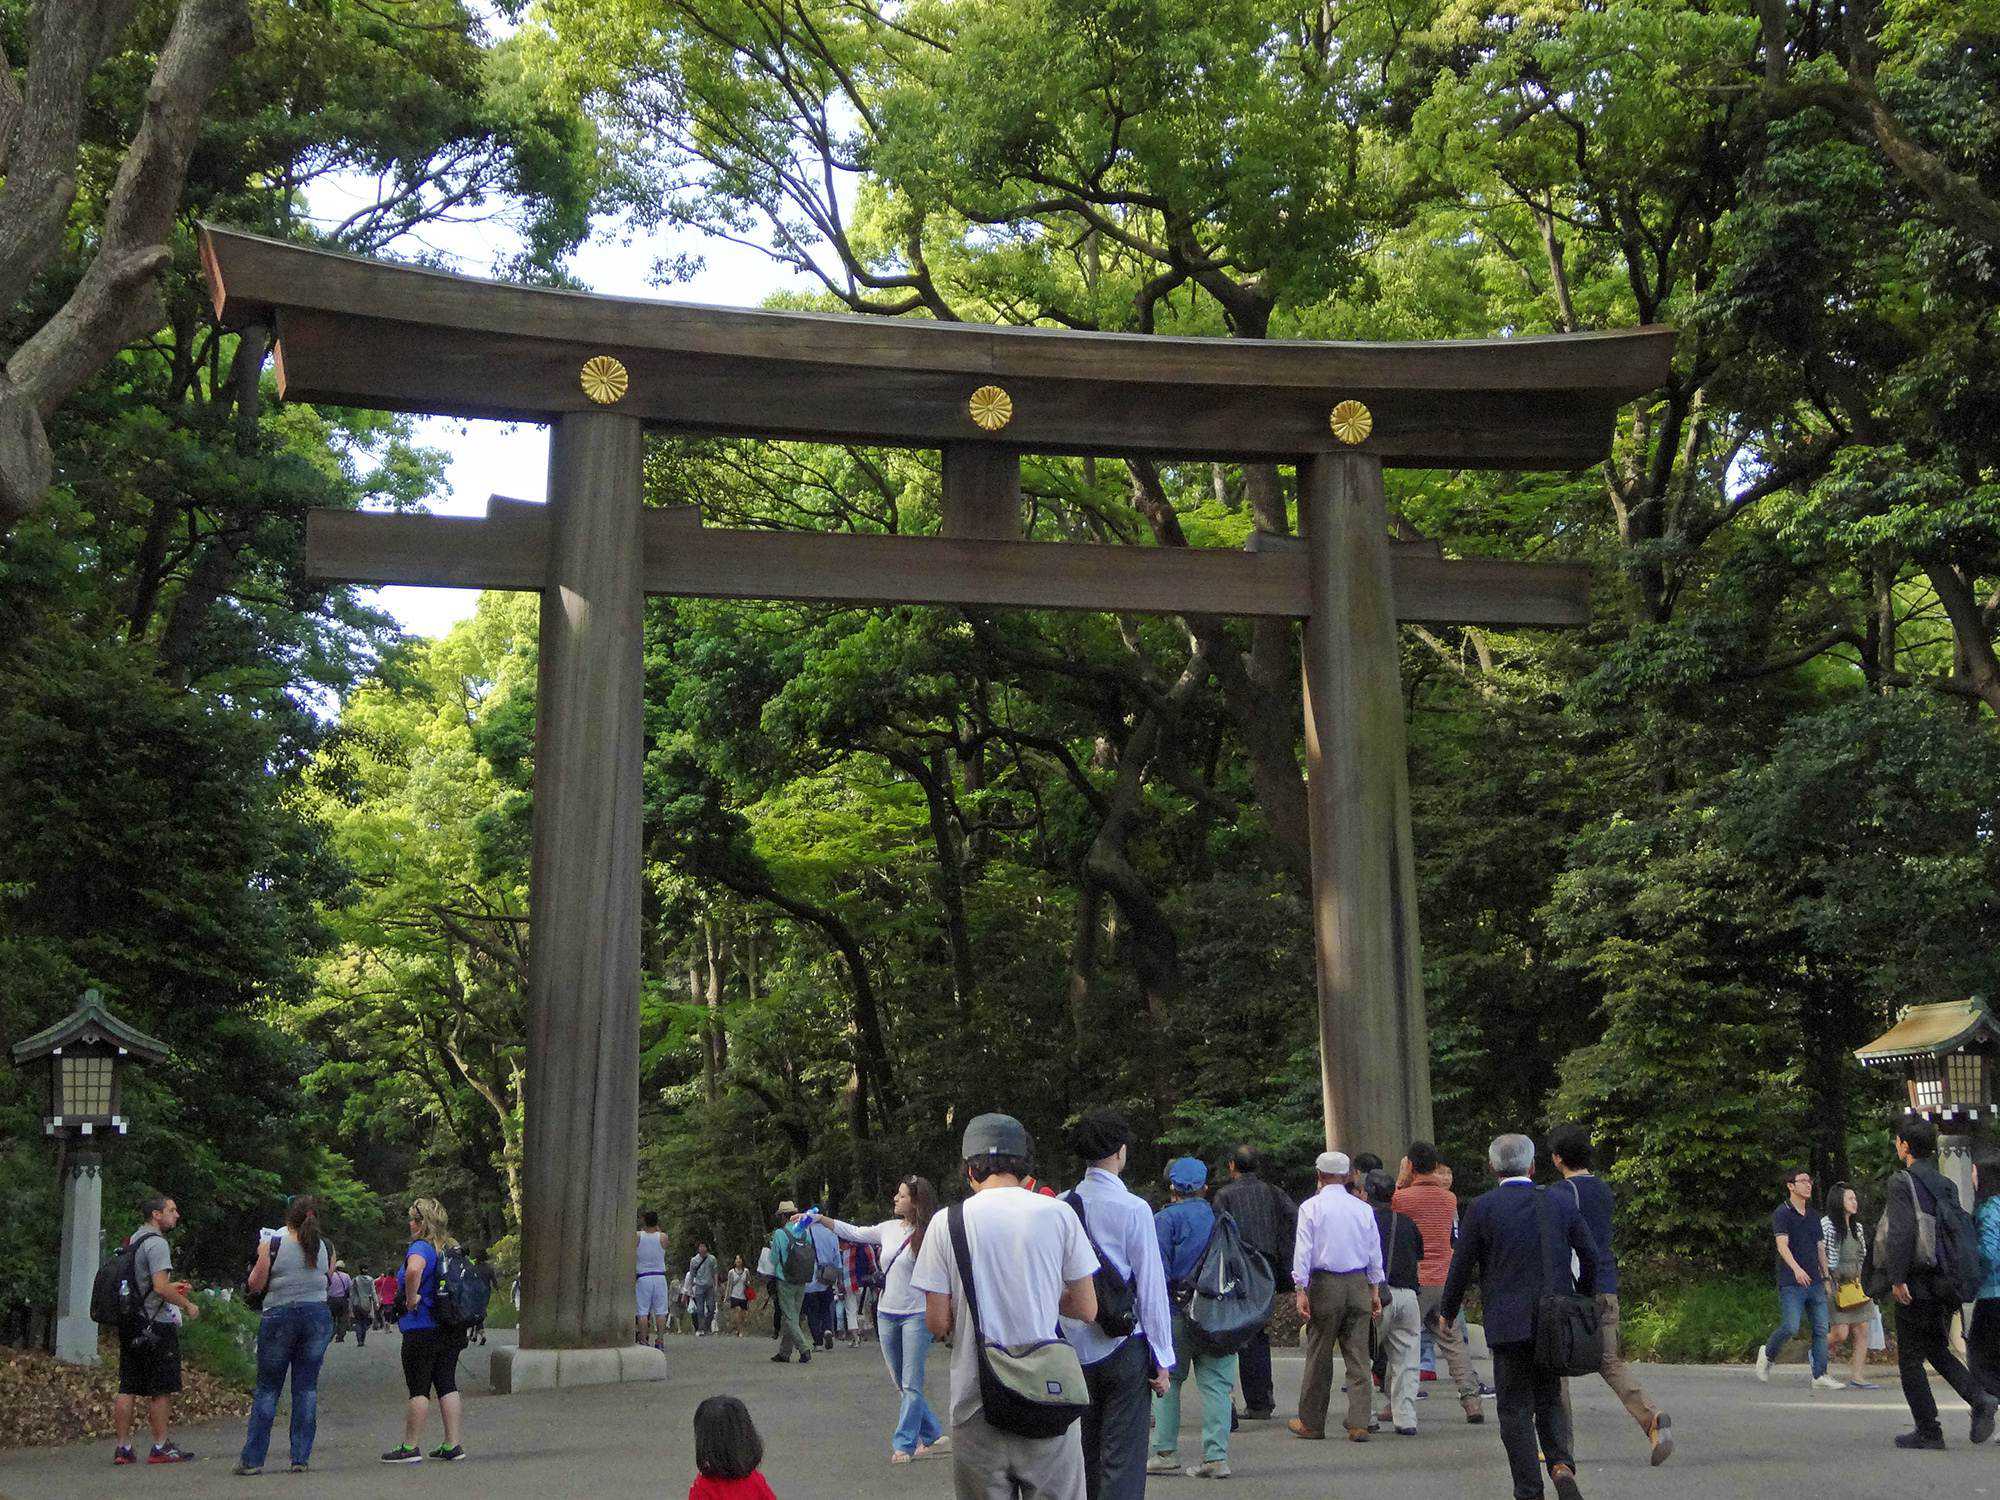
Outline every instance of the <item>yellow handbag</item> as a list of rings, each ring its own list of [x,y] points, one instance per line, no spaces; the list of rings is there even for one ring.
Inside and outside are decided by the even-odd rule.
[[[1836,1307],[1842,1311],[1851,1310],[1867,1304],[1870,1300],[1860,1281],[1843,1281],[1836,1287],[1835,1300]]]

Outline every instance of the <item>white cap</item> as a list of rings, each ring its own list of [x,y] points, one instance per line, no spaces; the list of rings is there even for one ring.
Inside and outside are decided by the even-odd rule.
[[[1320,1175],[1334,1177],[1347,1175],[1351,1170],[1351,1161],[1345,1153],[1334,1151],[1320,1153],[1316,1160],[1316,1169]]]

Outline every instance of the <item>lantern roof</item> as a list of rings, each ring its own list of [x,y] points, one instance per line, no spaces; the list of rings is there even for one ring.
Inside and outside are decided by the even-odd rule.
[[[1857,1050],[1855,1055],[1864,1065],[1879,1066],[1962,1052],[1981,1040],[2000,1044],[2000,1027],[1982,996],[1964,1000],[1904,1006],[1899,1012],[1895,1024],[1885,1033]]]
[[[145,1033],[113,1014],[104,1004],[100,990],[87,990],[75,1010],[53,1025],[15,1044],[10,1051],[16,1066],[43,1058],[75,1043],[109,1043],[148,1063],[159,1063],[169,1055],[167,1044]]]

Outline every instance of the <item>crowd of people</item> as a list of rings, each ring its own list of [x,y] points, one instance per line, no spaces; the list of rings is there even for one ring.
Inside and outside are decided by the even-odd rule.
[[[259,1313],[254,1394],[244,1443],[233,1472],[247,1477],[264,1471],[280,1395],[290,1384],[289,1469],[308,1471],[316,1437],[319,1377],[329,1346],[351,1331],[361,1345],[370,1331],[393,1327],[399,1334],[406,1391],[401,1442],[380,1456],[385,1463],[454,1462],[466,1457],[456,1367],[467,1342],[484,1340],[484,1291],[444,1308],[447,1257],[461,1255],[442,1204],[422,1196],[408,1206],[408,1249],[395,1270],[374,1278],[347,1273],[320,1227],[319,1204],[309,1195],[291,1198],[281,1228],[261,1235],[241,1291]],[[196,1457],[170,1437],[173,1398],[182,1389],[180,1327],[203,1314],[187,1280],[175,1280],[169,1235],[180,1219],[174,1199],[157,1194],[142,1202],[142,1222],[121,1248],[121,1280],[130,1287],[131,1315],[119,1320],[119,1393],[114,1402],[115,1466],[142,1462],[131,1440],[139,1401],[144,1402],[153,1443],[142,1461],[155,1465],[187,1462]],[[433,1400],[439,1412],[443,1440],[426,1454],[422,1444]],[[468,1262],[462,1276],[490,1290],[490,1274]]]
[[[862,1225],[781,1201],[753,1272],[740,1253],[725,1270],[703,1240],[676,1276],[655,1213],[638,1230],[635,1338],[658,1345],[679,1311],[697,1338],[716,1334],[725,1309],[739,1339],[755,1298],[769,1297],[781,1364],[875,1333],[897,1398],[889,1462],[948,1454],[961,1500],[1134,1500],[1154,1475],[1228,1478],[1238,1423],[1275,1417],[1266,1300],[1226,1338],[1202,1303],[1234,1294],[1208,1271],[1219,1243],[1289,1282],[1306,1358],[1292,1437],[1323,1441],[1339,1378],[1346,1440],[1416,1436],[1425,1362],[1476,1426],[1492,1396],[1516,1500],[1579,1499],[1567,1376],[1594,1369],[1640,1428],[1653,1466],[1674,1452],[1674,1427],[1621,1358],[1613,1193],[1595,1174],[1589,1133],[1566,1125],[1546,1141],[1550,1181],[1538,1187],[1536,1143],[1517,1133],[1495,1138],[1487,1156],[1495,1186],[1462,1208],[1434,1145],[1412,1141],[1394,1173],[1370,1153],[1321,1152],[1314,1193],[1301,1204],[1265,1179],[1262,1156],[1246,1144],[1230,1155],[1227,1181],[1211,1195],[1208,1164],[1192,1156],[1170,1161],[1158,1211],[1125,1184],[1132,1132],[1118,1113],[1095,1109],[1074,1123],[1067,1143],[1085,1170],[1066,1194],[1035,1181],[1030,1133],[1010,1115],[979,1115],[962,1135],[963,1198],[947,1207],[924,1176],[902,1178],[888,1218]],[[1755,1362],[1759,1380],[1801,1326],[1810,1328],[1809,1379],[1816,1390],[1866,1389],[1867,1332],[1892,1301],[1901,1380],[1914,1425],[1894,1442],[1907,1450],[1946,1446],[1927,1369],[1935,1369],[1971,1407],[1970,1441],[1987,1442],[2000,1412],[2000,1149],[1981,1150],[1970,1212],[1935,1164],[1936,1128],[1912,1115],[1894,1131],[1898,1166],[1871,1234],[1854,1187],[1838,1182],[1816,1201],[1809,1172],[1788,1168],[1771,1222],[1781,1319]],[[255,1397],[236,1473],[262,1472],[281,1389],[291,1382],[290,1466],[302,1472],[312,1460],[319,1371],[331,1341],[394,1326],[407,1388],[401,1441],[381,1458],[399,1464],[464,1458],[458,1356],[480,1331],[445,1267],[461,1253],[434,1198],[413,1201],[403,1262],[377,1278],[349,1275],[320,1228],[316,1202],[293,1198],[281,1229],[262,1236],[242,1291],[260,1310]],[[171,1396],[180,1389],[179,1326],[202,1312],[174,1271],[168,1237],[180,1217],[172,1198],[153,1197],[125,1247],[134,1313],[121,1327],[114,1463],[139,1462],[130,1435],[142,1400],[153,1439],[147,1463],[187,1461],[170,1436]],[[690,1495],[706,1500],[766,1498],[761,1439],[740,1400],[717,1395],[695,1413],[698,1476]],[[1552,1364],[1546,1324],[1559,1300],[1589,1307],[1587,1353]],[[948,1407],[933,1411],[924,1388],[928,1351],[941,1339],[951,1343]],[[1475,1373],[1462,1307],[1477,1288],[1495,1385]],[[1191,1378],[1201,1404],[1200,1457],[1181,1454],[1181,1395]],[[1952,1354],[1948,1325],[1969,1300],[1965,1363]],[[1848,1378],[1830,1373],[1831,1343],[1848,1340]],[[444,1429],[438,1447],[422,1449],[433,1401]],[[1258,1286],[1236,1260],[1230,1282]]]

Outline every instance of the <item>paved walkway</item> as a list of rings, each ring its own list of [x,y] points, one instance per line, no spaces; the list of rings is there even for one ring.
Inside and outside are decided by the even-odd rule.
[[[478,1496],[493,1500],[679,1500],[693,1476],[690,1413],[702,1396],[727,1390],[745,1398],[767,1441],[766,1473],[781,1500],[950,1496],[949,1459],[892,1468],[886,1463],[894,1394],[874,1346],[821,1355],[808,1367],[772,1365],[769,1339],[671,1340],[669,1381],[502,1398],[486,1395],[486,1349],[467,1351],[467,1463],[383,1467],[376,1455],[399,1439],[402,1393],[394,1334],[332,1347],[322,1381],[318,1441],[311,1475],[285,1474],[285,1410],[272,1437],[278,1468],[254,1480],[229,1475],[244,1434],[240,1420],[176,1432],[203,1459],[186,1467],[113,1469],[109,1442],[0,1454],[0,1496],[7,1500],[91,1500],[275,1493],[282,1500]],[[1904,1455],[1889,1443],[1909,1422],[1890,1370],[1878,1392],[1811,1393],[1795,1364],[1760,1386],[1745,1367],[1639,1367],[1641,1380],[1674,1417],[1680,1450],[1665,1469],[1647,1468],[1645,1442],[1599,1381],[1575,1383],[1581,1480],[1591,1498],[1757,1500],[1804,1494],[1815,1500],[1878,1500],[1881,1496],[2000,1497],[2000,1444],[1978,1450],[1964,1443],[1965,1406],[1941,1391],[1951,1452]],[[1278,1422],[1245,1425],[1232,1448],[1233,1479],[1222,1493],[1240,1500],[1301,1496],[1409,1500],[1509,1495],[1496,1424],[1467,1427],[1448,1398],[1423,1401],[1417,1439],[1380,1436],[1367,1445],[1293,1440]],[[1168,1500],[1210,1493],[1198,1480],[1154,1479],[1148,1493]],[[1281,1403],[1295,1397],[1301,1360],[1281,1351],[1276,1362]],[[1188,1462],[1198,1453],[1198,1402],[1184,1408]],[[932,1399],[942,1408],[946,1362],[931,1366]]]

